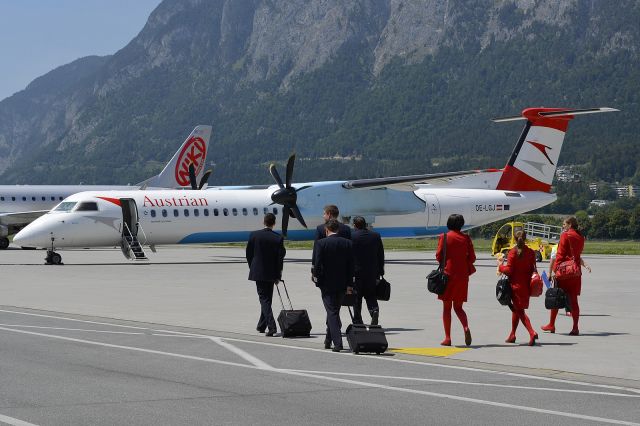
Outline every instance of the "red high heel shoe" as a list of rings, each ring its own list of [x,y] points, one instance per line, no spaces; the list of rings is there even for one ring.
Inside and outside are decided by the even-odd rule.
[[[515,343],[516,341],[516,337],[514,333],[511,333],[507,338],[505,341],[505,343]]]
[[[451,339],[449,338],[445,338],[440,344],[443,346],[451,346]]]
[[[544,331],[552,333],[552,334],[555,333],[555,325],[549,324],[545,325],[544,325],[540,328]]]
[[[579,330],[577,329],[572,329],[569,334],[570,335],[575,336],[579,336]]]
[[[528,345],[530,346],[534,346],[535,344],[535,342],[538,338],[539,337],[537,333],[534,333],[534,335],[530,337],[530,339]]]

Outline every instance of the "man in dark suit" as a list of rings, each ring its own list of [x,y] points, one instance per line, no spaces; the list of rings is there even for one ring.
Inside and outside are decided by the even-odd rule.
[[[337,353],[343,349],[341,330],[340,311],[341,301],[346,291],[351,291],[353,284],[353,258],[351,241],[338,235],[339,227],[338,221],[330,218],[325,225],[327,237],[316,241],[314,245],[313,270],[313,280],[320,289],[327,316],[326,322],[327,326],[325,341],[325,348],[330,349],[332,341],[334,346],[332,350]]]
[[[326,205],[323,210],[323,218],[326,223],[317,226],[314,240],[316,241],[326,237],[326,233],[325,226],[328,220],[335,219],[339,224],[339,229],[337,233],[340,237],[351,239],[351,231],[350,227],[344,224],[339,222],[339,210],[337,206],[333,205]]]
[[[251,233],[246,249],[246,257],[250,270],[248,279],[256,282],[257,291],[261,308],[261,314],[256,328],[258,332],[263,333],[268,329],[266,336],[273,336],[277,330],[276,323],[273,316],[272,307],[273,288],[274,284],[280,281],[282,276],[283,262],[286,253],[283,236],[273,231],[276,220],[274,213],[267,213],[264,217],[265,228]]]
[[[376,296],[376,289],[377,279],[384,275],[384,249],[380,234],[376,232],[368,230],[364,217],[356,216],[353,222],[355,229],[352,234],[352,242],[354,261],[354,266],[356,297],[354,308],[354,323],[363,323],[361,312],[363,297],[366,301],[371,318],[371,325],[378,325],[379,308]]]

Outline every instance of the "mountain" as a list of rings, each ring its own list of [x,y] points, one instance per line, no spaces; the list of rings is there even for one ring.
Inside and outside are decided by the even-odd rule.
[[[504,0],[493,2],[450,0],[362,0],[347,2],[336,0],[251,0],[243,1],[165,0],[156,8],[138,36],[113,56],[82,58],[38,78],[24,90],[0,102],[0,182],[5,183],[135,183],[158,171],[179,143],[196,124],[214,124],[210,161],[216,164],[212,182],[219,184],[271,183],[266,169],[270,161],[284,161],[293,150],[299,155],[295,180],[334,179],[503,166],[520,132],[519,124],[491,124],[490,117],[516,114],[528,106],[617,107],[623,112],[577,119],[572,123],[561,159],[564,164],[584,164],[597,178],[640,181],[640,151],[635,117],[640,113],[640,0]]]

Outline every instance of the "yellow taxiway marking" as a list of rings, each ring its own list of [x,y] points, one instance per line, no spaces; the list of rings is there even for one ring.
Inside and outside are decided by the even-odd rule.
[[[452,355],[469,350],[469,348],[445,347],[436,347],[434,348],[394,348],[390,349],[391,352],[407,354],[414,355],[431,356],[435,356],[444,357]]]

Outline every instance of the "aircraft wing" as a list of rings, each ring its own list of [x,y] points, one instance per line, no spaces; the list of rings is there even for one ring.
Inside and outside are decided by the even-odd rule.
[[[42,210],[38,211],[15,212],[7,213],[0,213],[0,225],[16,226],[25,225],[30,223],[39,217],[49,212],[49,210]]]
[[[342,186],[346,189],[364,189],[387,188],[403,191],[414,191],[419,188],[415,185],[423,184],[446,183],[460,177],[477,174],[493,170],[473,170],[471,171],[448,172],[429,174],[377,178],[353,180],[345,182]]]

